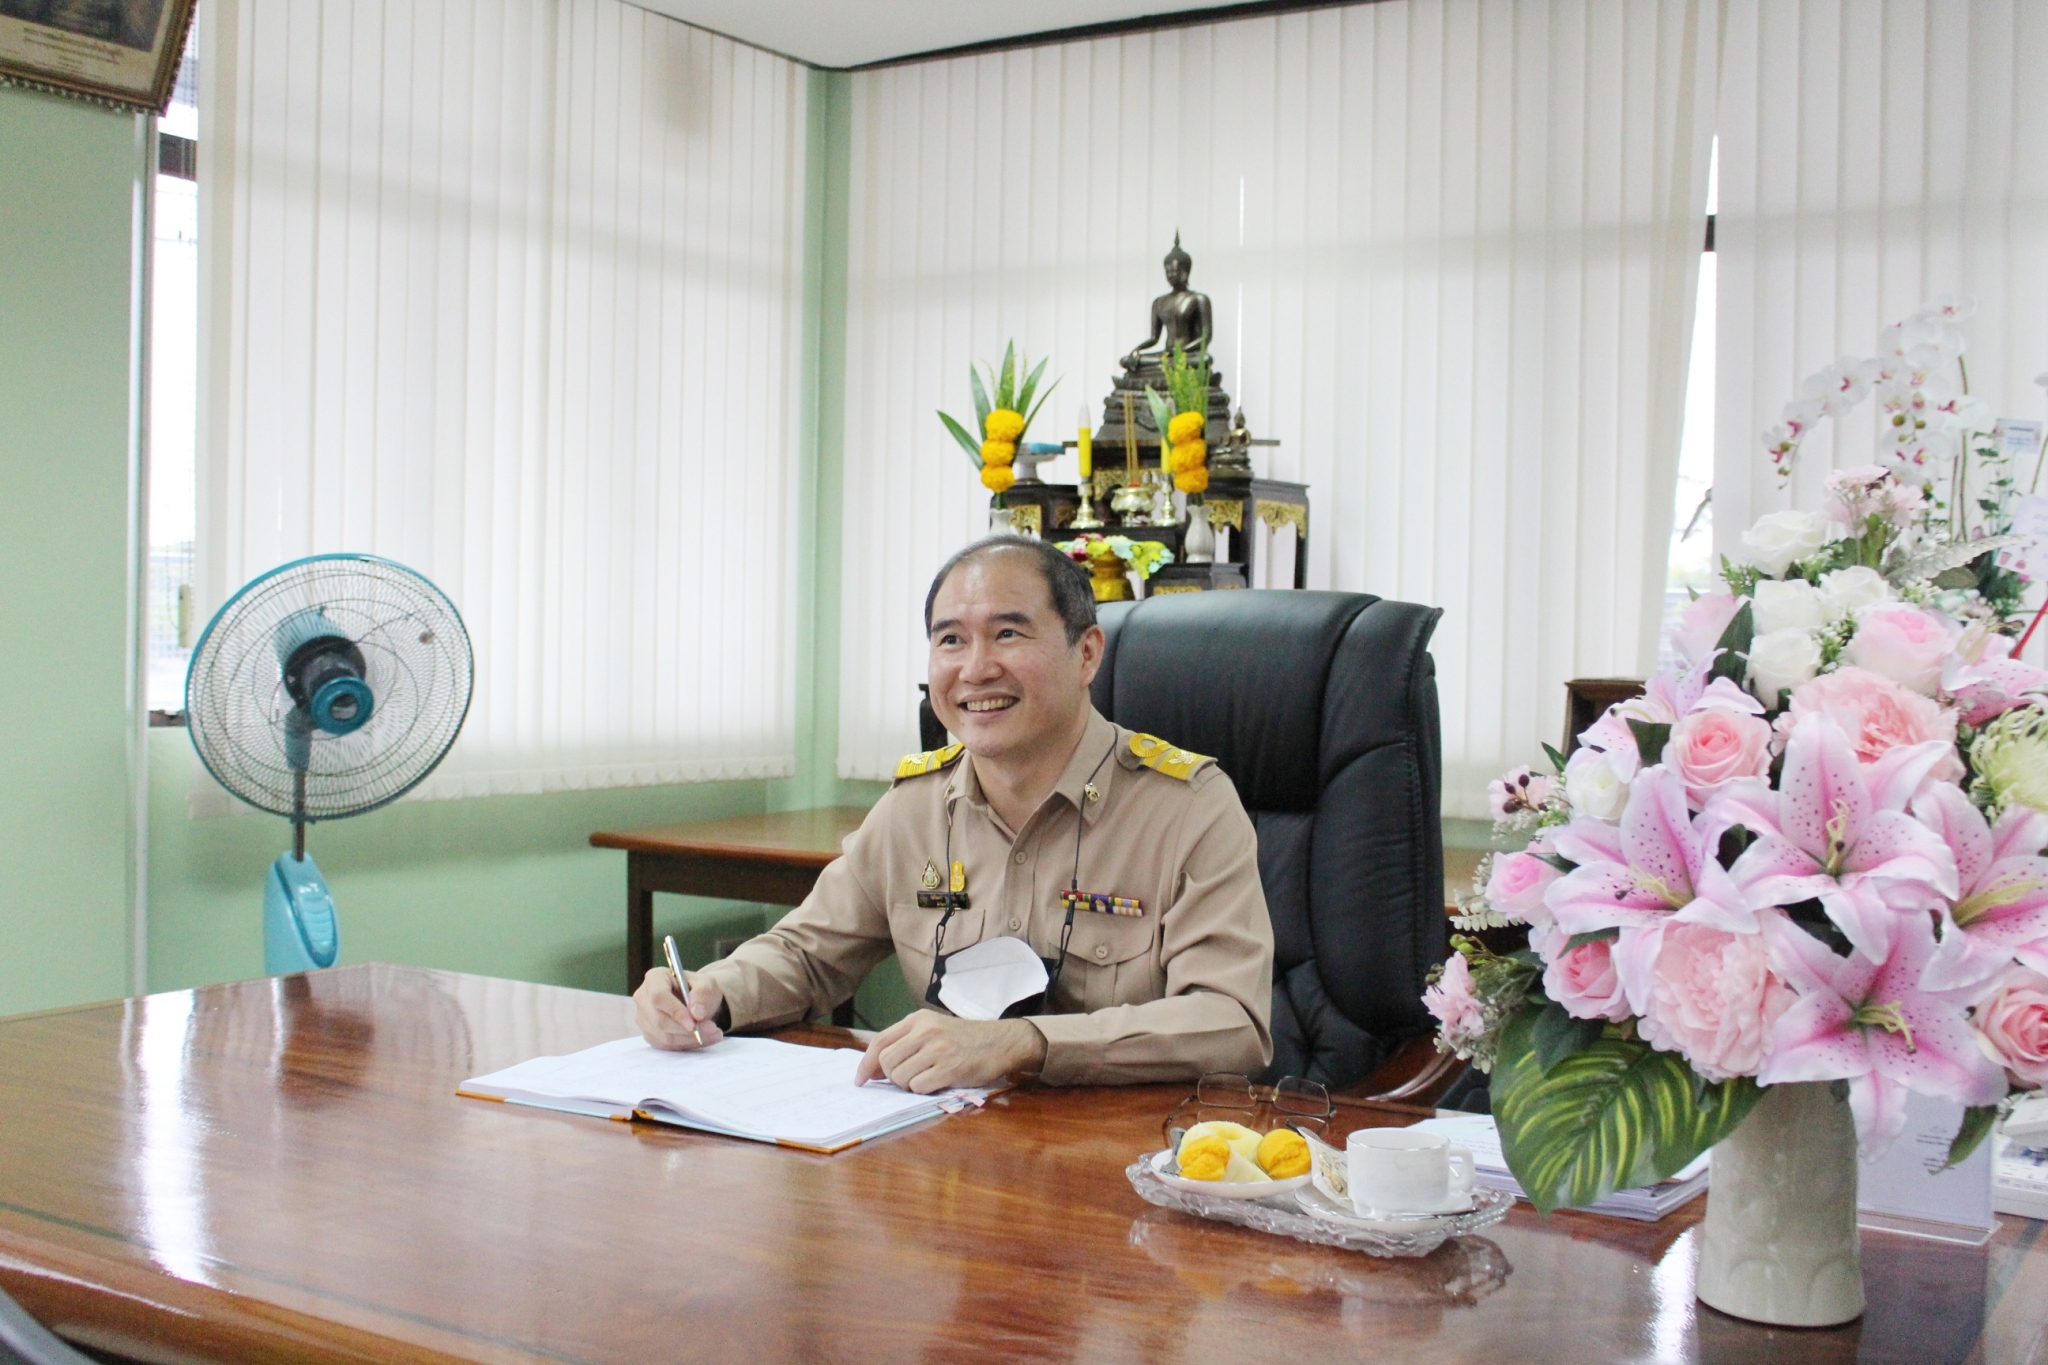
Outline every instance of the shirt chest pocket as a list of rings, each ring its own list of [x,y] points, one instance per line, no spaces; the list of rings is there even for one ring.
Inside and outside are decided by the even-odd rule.
[[[1158,926],[1155,914],[1134,917],[1085,912],[1077,913],[1062,975],[1076,976],[1081,1010],[1092,1011],[1120,1004],[1141,1003],[1159,998],[1164,988],[1164,978],[1157,950]]]

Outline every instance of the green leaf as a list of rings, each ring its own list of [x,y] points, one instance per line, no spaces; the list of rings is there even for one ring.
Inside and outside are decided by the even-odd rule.
[[[1555,773],[1562,776],[1566,766],[1566,758],[1558,749],[1544,742],[1541,747],[1551,762]]]
[[[1016,411],[1015,398],[1016,366],[1015,357],[1015,343],[1012,341],[1007,344],[997,389],[997,407]]]
[[[1618,927],[1611,927],[1602,929],[1592,930],[1572,935],[1567,941],[1564,951],[1568,953],[1589,943],[1602,941],[1611,942],[1618,940],[1620,931]]]
[[[1577,864],[1556,853],[1532,853],[1531,856],[1567,874],[1577,869]]]
[[[1057,387],[1059,379],[1055,379],[1054,383],[1046,389],[1045,393],[1039,396],[1037,404],[1033,406],[1029,412],[1024,414],[1027,431],[1032,420],[1034,420],[1039,410]]]
[[[1735,1128],[1755,1102],[1759,1091],[1748,1077],[1702,1087],[1695,1099],[1695,1074],[1677,1053],[1656,1051],[1640,1041],[1607,1034],[1544,1068],[1535,1037],[1540,1007],[1526,1007],[1510,1017],[1503,1031],[1491,1085],[1494,1111],[1508,1165],[1540,1211],[1591,1204],[1615,1190],[1651,1184],[1670,1176]]]
[[[1592,1044],[1600,1038],[1604,1021],[1575,1019],[1559,1004],[1551,1002],[1538,1012],[1532,1028],[1537,1063],[1547,1075],[1560,1061]]]
[[[1966,1107],[1957,1133],[1951,1143],[1944,1169],[1955,1167],[1968,1158],[1992,1130],[1998,1116],[1998,1105]]]
[[[1168,402],[1148,385],[1145,391],[1147,400],[1162,446],[1166,443],[1172,412]]]
[[[1672,729],[1671,724],[1647,722],[1630,718],[1628,724],[1636,740],[1643,767],[1651,766],[1660,762]]]
[[[1043,358],[1026,380],[1017,396],[1017,411],[1024,415],[1032,402],[1033,395],[1048,361]]]
[[[1747,657],[1753,643],[1754,628],[1751,604],[1745,600],[1716,643],[1722,652],[1716,658],[1709,674],[1709,679],[1727,677],[1741,687],[1747,667]]]
[[[983,467],[984,462],[980,452],[979,446],[957,420],[940,411],[938,415],[942,422],[966,451],[978,470]]]
[[[977,429],[983,438],[986,438],[988,416],[993,409],[980,372],[970,364],[970,378],[977,417]]]

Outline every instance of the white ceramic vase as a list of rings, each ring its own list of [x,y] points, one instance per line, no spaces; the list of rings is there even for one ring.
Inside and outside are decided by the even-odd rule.
[[[1857,1220],[1857,1158],[1854,1126],[1846,1100],[1836,1099],[1825,1082],[1769,1086],[1734,1133],[1715,1147],[1696,1285],[1698,1299],[1723,1313],[1771,1325],[1810,1327],[1837,1325],[1858,1318],[1864,1307]]]
[[[1214,562],[1216,547],[1216,535],[1208,520],[1206,508],[1200,505],[1190,505],[1188,509],[1188,524],[1183,540],[1183,562],[1191,564],[1205,564]]]

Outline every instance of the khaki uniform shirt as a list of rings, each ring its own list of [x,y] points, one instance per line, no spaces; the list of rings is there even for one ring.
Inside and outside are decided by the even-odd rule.
[[[1047,961],[1056,958],[1065,912],[1060,896],[1077,877],[1079,891],[1137,899],[1137,916],[1077,910],[1052,1014],[1030,1017],[1049,1045],[1041,1076],[1049,1083],[1130,1083],[1187,1079],[1210,1071],[1257,1072],[1272,1057],[1269,1024],[1273,935],[1258,873],[1255,833],[1231,783],[1214,762],[1117,727],[1092,712],[1084,738],[1054,791],[1020,830],[1009,830],[983,798],[971,758],[954,747],[905,760],[897,781],[822,873],[811,895],[777,925],[702,973],[721,988],[735,1028],[767,1027],[819,1016],[850,997],[867,972],[894,950],[913,998],[924,1001],[942,909],[916,903],[935,872],[943,891],[950,859],[963,865],[969,905],[947,923],[941,954],[1001,935],[1023,938]],[[1084,825],[1076,874],[1076,824]]]

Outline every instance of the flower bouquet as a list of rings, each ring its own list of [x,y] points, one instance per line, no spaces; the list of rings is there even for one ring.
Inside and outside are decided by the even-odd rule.
[[[1007,345],[1000,371],[989,367],[986,385],[981,371],[970,365],[970,382],[981,439],[977,442],[960,422],[942,411],[937,415],[979,470],[982,484],[994,494],[994,506],[1004,507],[1004,496],[1016,480],[1011,466],[1026,429],[1058,381],[1038,395],[1037,390],[1047,361],[1043,360],[1025,376],[1028,359],[1017,354],[1014,342]]]
[[[1210,368],[1206,356],[1191,362],[1183,348],[1177,345],[1163,366],[1168,392],[1165,398],[1148,386],[1145,391],[1156,429],[1161,435],[1161,467],[1173,477],[1175,486],[1197,504],[1208,485],[1205,432]]]
[[[1846,1100],[1861,1151],[1873,1156],[1901,1135],[1909,1091],[1965,1106],[1951,1165],[1982,1141],[2007,1093],[2048,1082],[2048,674],[2017,660],[2025,579],[2003,564],[2014,481],[1987,444],[1972,470],[1973,416],[1937,373],[1961,355],[1960,306],[1949,304],[1888,330],[1883,357],[1842,362],[1810,380],[1802,427],[1766,438],[1782,467],[1811,423],[1875,389],[1888,415],[1879,464],[1834,473],[1825,517],[1790,510],[1765,516],[1741,540],[1746,563],[1722,562],[1723,588],[1693,600],[1674,631],[1679,664],[1649,681],[1644,696],[1609,707],[1546,776],[1521,768],[1491,786],[1498,845],[1462,904],[1461,929],[1527,925],[1529,948],[1497,955],[1462,933],[1424,999],[1441,1024],[1439,1045],[1487,1070],[1507,1163],[1540,1210],[1579,1205],[1669,1176],[1741,1125],[1769,1087],[1820,1081]],[[1848,1258],[1854,1260],[1853,1163],[1848,1181]]]
[[[1091,572],[1091,588],[1097,601],[1129,600],[1132,595],[1126,574],[1134,570],[1141,580],[1148,579],[1159,567],[1174,562],[1173,552],[1164,545],[1154,541],[1137,541],[1123,536],[1086,533],[1071,541],[1056,543],[1055,548]]]

